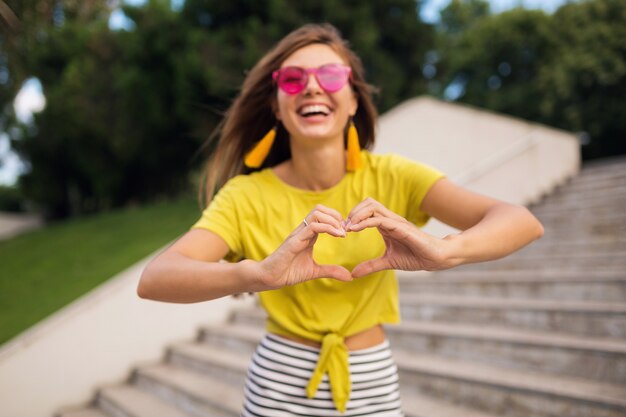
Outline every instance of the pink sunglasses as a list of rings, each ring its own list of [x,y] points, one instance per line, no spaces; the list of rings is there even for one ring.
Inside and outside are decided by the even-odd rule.
[[[298,94],[305,88],[308,83],[310,74],[314,74],[318,83],[323,90],[329,93],[333,93],[338,91],[345,86],[349,79],[351,72],[351,67],[339,64],[328,64],[315,68],[305,68],[294,66],[283,67],[273,72],[272,76],[278,87],[286,93],[292,95]]]

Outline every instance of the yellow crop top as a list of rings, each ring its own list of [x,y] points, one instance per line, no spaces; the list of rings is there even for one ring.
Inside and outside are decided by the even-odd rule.
[[[419,226],[423,226],[430,217],[419,209],[422,201],[429,188],[444,175],[432,168],[395,155],[377,155],[362,151],[364,166],[356,172],[348,172],[338,184],[326,190],[317,192],[295,188],[283,182],[269,169],[234,177],[224,185],[196,223],[191,227],[210,230],[224,239],[230,249],[228,260],[242,259],[262,260],[280,246],[285,239],[318,203],[339,211],[345,218],[355,206],[367,197],[372,197],[391,210]],[[346,283],[324,277],[296,285],[259,293],[260,301],[268,315],[267,331],[281,335],[292,335],[320,342],[322,346],[319,360],[307,388],[307,395],[312,399],[324,374],[328,374],[332,396],[338,410],[344,412],[351,392],[347,350],[343,338],[383,323],[396,323],[400,321],[397,283],[394,271],[383,271]],[[385,249],[384,242],[376,229],[367,229],[357,233],[348,233],[347,238],[337,238],[324,234],[319,235],[313,251],[314,259],[321,264],[336,264],[351,270],[361,262],[383,255]]]

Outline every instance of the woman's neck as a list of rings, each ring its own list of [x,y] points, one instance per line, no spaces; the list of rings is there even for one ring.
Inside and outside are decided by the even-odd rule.
[[[312,147],[300,147],[292,142],[291,147],[292,158],[279,166],[275,167],[274,172],[285,182],[295,187],[315,191],[320,191],[330,188],[339,183],[345,174],[346,166],[345,154],[343,143],[339,142],[329,143],[324,146]]]

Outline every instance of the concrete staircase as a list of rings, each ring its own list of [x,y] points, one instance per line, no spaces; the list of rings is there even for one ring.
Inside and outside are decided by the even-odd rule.
[[[400,274],[403,324],[387,328],[401,376],[404,409],[408,417],[618,417],[626,414],[626,158],[594,164],[584,168],[580,175],[532,208],[546,228],[545,238],[510,257],[486,264],[478,264],[433,274]],[[193,416],[230,417],[238,415],[242,398],[242,384],[250,356],[263,333],[264,314],[260,308],[236,311],[227,325],[201,328],[197,340],[172,343],[162,362],[137,366],[126,384],[100,388],[90,406],[59,411],[58,417],[114,417]]]

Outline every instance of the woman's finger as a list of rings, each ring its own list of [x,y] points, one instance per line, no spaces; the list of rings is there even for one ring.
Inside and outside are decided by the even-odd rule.
[[[343,230],[343,223],[341,217],[339,220],[334,216],[324,212],[318,210],[314,210],[305,217],[306,224],[302,221],[302,225],[306,227],[307,224],[319,223],[328,224],[338,229]]]
[[[310,217],[316,213],[323,213],[333,218],[339,222],[343,222],[343,216],[336,210],[318,203],[305,218],[307,222],[314,217]]]
[[[308,241],[316,236],[321,233],[326,233],[333,236],[338,237],[346,237],[346,232],[342,228],[338,228],[326,223],[313,222],[299,231],[296,235],[302,240]]]
[[[352,271],[352,277],[359,278],[368,275],[372,273],[377,272],[388,269],[392,269],[392,267],[388,260],[383,256],[377,258],[362,262],[355,267]]]
[[[381,232],[398,239],[407,237],[409,233],[410,222],[400,221],[394,218],[382,217],[372,217],[365,219],[357,224],[350,224],[347,231],[357,232],[369,228],[378,228]]]
[[[319,270],[317,276],[314,278],[333,278],[341,281],[348,282],[353,280],[352,274],[346,269],[340,266],[334,265],[319,265]]]
[[[348,216],[348,224],[357,224],[367,218],[380,216],[392,218],[401,221],[406,221],[405,219],[392,211],[379,202],[372,198],[368,198],[356,206],[355,206]]]

